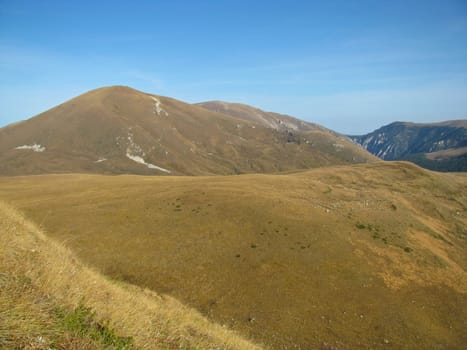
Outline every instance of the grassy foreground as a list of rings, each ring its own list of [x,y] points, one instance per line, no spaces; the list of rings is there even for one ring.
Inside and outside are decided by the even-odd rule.
[[[112,279],[139,286],[123,288],[129,297],[141,288],[172,296],[184,304],[194,308],[207,318],[271,349],[456,349],[463,349],[466,343],[467,297],[467,174],[436,174],[405,162],[383,162],[365,165],[324,168],[293,174],[196,177],[170,177],[71,175],[55,175],[0,178],[0,197],[21,210],[30,219],[42,227],[47,235],[69,247],[79,259]],[[132,321],[133,331],[110,322],[110,329],[126,330],[118,336],[135,335],[149,323],[139,318],[146,308],[130,307],[139,314]],[[91,277],[57,286],[54,295],[78,285],[92,288]],[[110,300],[99,287],[85,295],[93,296],[85,305],[95,310],[94,298],[106,302]],[[114,320],[131,319],[127,311],[116,310],[121,314],[103,318]],[[181,322],[168,313],[155,320],[175,320],[177,330]],[[113,305],[127,305],[112,296]],[[80,297],[75,297],[73,307],[79,306]],[[152,342],[150,337],[141,344]]]
[[[173,298],[158,295],[151,291],[126,284],[111,281],[80,263],[69,250],[47,237],[33,224],[16,211],[4,203],[0,203],[0,349],[68,349],[213,349],[261,349],[231,332],[211,323],[195,311],[182,305]]]

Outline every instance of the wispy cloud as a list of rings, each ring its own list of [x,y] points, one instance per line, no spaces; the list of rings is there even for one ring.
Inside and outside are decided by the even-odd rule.
[[[6,43],[0,43],[0,69],[27,69],[32,66],[39,65],[43,65],[43,64],[56,61],[56,57],[52,54],[39,49],[32,49]]]
[[[452,33],[463,33],[467,32],[467,17],[461,17],[450,20],[447,25],[447,30]]]
[[[313,95],[295,97],[289,96],[283,98],[277,97],[272,100],[265,96],[256,98],[274,110],[294,115],[304,119],[320,123],[335,130],[349,134],[362,134],[375,129],[382,125],[396,120],[400,120],[425,122],[467,118],[467,83],[461,80],[454,81],[448,80],[411,88],[351,91],[333,94]]]
[[[232,68],[232,71],[241,72],[276,72],[296,70],[311,72],[321,72],[341,70],[358,67],[370,67],[400,64],[406,64],[425,62],[429,62],[452,59],[463,59],[467,57],[467,52],[449,53],[445,53],[438,51],[427,52],[397,51],[372,51],[363,53],[347,53],[344,55],[338,52],[332,53],[325,53],[296,60],[288,60],[287,58],[277,61],[273,59],[267,59],[264,64],[257,64],[249,66],[241,66]]]
[[[154,92],[163,91],[166,87],[164,80],[160,79],[156,73],[135,69],[133,70],[130,70],[122,72],[121,75],[132,81],[136,81],[143,85],[145,89],[149,92]]]

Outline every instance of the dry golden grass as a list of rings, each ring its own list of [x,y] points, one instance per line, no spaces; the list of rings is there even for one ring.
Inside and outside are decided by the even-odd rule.
[[[117,86],[97,89],[81,95],[24,122],[0,129],[0,175],[11,175],[66,173],[134,174],[149,175],[167,175],[167,173],[140,164],[128,158],[127,153],[142,157],[146,162],[169,170],[172,175],[221,175],[243,173],[272,173],[289,170],[307,169],[325,165],[361,163],[376,161],[376,157],[349,141],[342,140],[331,131],[322,129],[321,134],[294,132],[293,140],[289,140],[288,132],[275,130],[251,121],[239,119],[169,98],[158,96],[161,106],[168,114],[158,115],[154,110],[154,96],[126,87]],[[15,147],[37,143],[45,147],[43,152],[17,149]]]
[[[169,177],[64,175],[0,178],[0,197],[22,210],[28,218],[41,225],[48,235],[70,247],[80,259],[108,276],[164,294],[169,294],[219,324],[224,324],[250,339],[274,349],[294,348],[318,349],[326,343],[339,349],[358,348],[391,349],[438,348],[461,349],[467,341],[465,329],[467,314],[467,198],[465,174],[442,174],[426,171],[409,163],[397,162],[380,164],[323,168],[296,174],[210,177]],[[130,292],[140,288],[126,286]]]
[[[93,309],[101,322],[106,322],[122,336],[133,338],[135,346],[142,349],[261,349],[232,332],[208,321],[197,312],[183,305],[171,297],[159,295],[149,290],[111,281],[79,262],[68,249],[46,237],[36,226],[3,202],[0,202],[0,266],[1,270],[0,281],[2,287],[0,299],[0,348],[47,349],[52,341],[59,344],[54,348],[71,349],[95,349],[100,348],[92,339],[64,334],[54,314],[54,309],[58,305],[73,309],[83,304]]]

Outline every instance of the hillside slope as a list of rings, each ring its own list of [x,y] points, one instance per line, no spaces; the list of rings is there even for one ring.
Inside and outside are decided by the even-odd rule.
[[[432,173],[409,163],[395,162],[379,162],[374,164],[326,168],[286,175],[253,175],[210,177],[161,177],[78,175],[48,175],[28,177],[0,178],[0,197],[22,210],[30,218],[44,227],[48,235],[66,243],[84,261],[108,276],[173,296],[198,310],[210,319],[272,349],[298,348],[315,349],[413,349],[417,348],[462,349],[467,342],[465,327],[467,316],[467,175]]]
[[[287,142],[305,143],[317,150],[330,154],[354,154],[351,159],[355,163],[362,163],[359,159],[363,159],[368,156],[364,149],[353,147],[351,140],[347,136],[339,134],[318,124],[304,121],[287,115],[264,111],[248,105],[237,103],[230,103],[222,101],[210,101],[194,104],[211,111],[218,112],[232,117],[251,122],[264,127],[281,132],[285,135]]]
[[[409,160],[424,167],[435,170],[454,171],[467,171],[467,120],[457,120],[439,123],[427,124],[421,124],[401,122],[396,122],[380,128],[368,134],[361,136],[351,136],[352,139],[360,144],[367,150],[373,154],[385,160]]]
[[[290,116],[271,112],[267,112],[254,107],[238,103],[231,103],[220,101],[209,101],[195,104],[196,105],[212,111],[223,113],[242,120],[250,121],[268,128],[287,131],[306,131],[315,130],[330,131],[325,128],[317,124],[306,122]]]
[[[0,175],[9,175],[82,172],[86,173],[170,175],[235,174],[240,173],[275,172],[311,168],[325,165],[344,164],[373,161],[374,157],[353,144],[342,141],[332,133],[324,131],[317,137],[268,128],[255,123],[208,110],[169,98],[148,94],[126,87],[117,86],[93,90],[28,120],[0,129]]]
[[[175,299],[120,282],[111,281],[80,262],[69,250],[43,234],[40,229],[15,210],[0,201],[0,349],[23,349],[46,350],[54,349],[83,350],[111,349],[118,350],[143,349],[218,349],[259,350],[260,348],[226,329],[211,323],[193,310],[181,304]]]

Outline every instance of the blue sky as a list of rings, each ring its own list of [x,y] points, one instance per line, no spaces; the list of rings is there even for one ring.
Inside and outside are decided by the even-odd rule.
[[[397,120],[425,122],[467,118],[467,1],[375,1],[271,1],[253,0],[181,1],[46,1],[0,0],[0,126],[30,117],[88,90],[107,85],[127,85],[143,91],[169,96],[189,102],[221,100],[251,104],[266,110],[284,113],[318,123],[343,133],[360,134]]]

